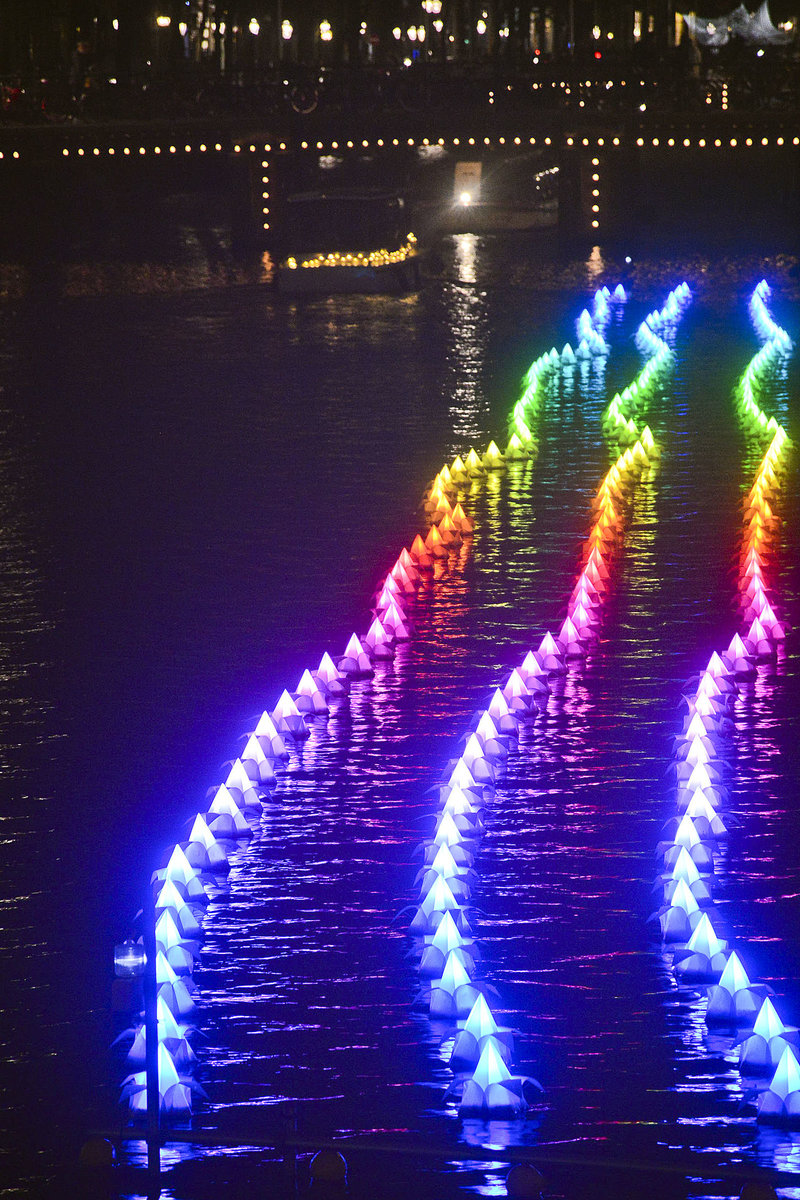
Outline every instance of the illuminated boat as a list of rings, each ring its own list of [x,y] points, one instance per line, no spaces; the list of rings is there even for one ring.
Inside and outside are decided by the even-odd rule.
[[[392,193],[330,193],[310,192],[287,197],[285,228],[291,231],[293,250],[280,260],[277,281],[280,290],[289,293],[402,293],[416,290],[421,285],[417,239],[407,228],[408,221],[402,197]]]

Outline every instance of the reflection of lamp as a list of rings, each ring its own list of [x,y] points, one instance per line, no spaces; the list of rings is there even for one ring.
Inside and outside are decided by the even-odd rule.
[[[144,972],[146,958],[143,944],[127,938],[125,941],[114,946],[114,961],[115,975],[119,978],[136,978],[142,976]]]

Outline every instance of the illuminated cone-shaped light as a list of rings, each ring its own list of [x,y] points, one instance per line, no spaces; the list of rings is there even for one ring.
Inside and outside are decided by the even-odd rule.
[[[709,1024],[715,1022],[753,1025],[768,990],[763,984],[752,984],[736,952],[732,951],[718,983],[709,989],[706,1020]]]
[[[414,539],[410,551],[410,555],[417,568],[423,569],[430,568],[433,563],[433,557],[430,553],[421,536],[417,534]]]
[[[482,464],[485,469],[495,471],[504,469],[505,464],[505,460],[503,455],[499,448],[494,441],[490,441],[482,460]]]
[[[438,819],[433,839],[435,846],[446,845],[452,848],[461,845],[465,840],[470,841],[456,824],[451,812],[446,812]]]
[[[787,1045],[782,1055],[769,1086],[758,1098],[758,1119],[778,1121],[785,1120],[795,1123],[800,1117],[800,1068],[794,1050]]]
[[[416,568],[405,566],[399,558],[392,568],[390,574],[404,594],[410,595],[416,592],[419,579],[419,573]]]
[[[155,872],[155,878],[169,880],[181,886],[187,898],[196,903],[206,903],[208,898],[199,878],[199,871],[189,861],[181,845],[176,845],[172,851],[166,867],[162,872]]]
[[[785,639],[785,631],[783,626],[776,615],[770,604],[767,601],[761,609],[759,618],[763,627],[773,641],[781,641]]]
[[[452,478],[456,480],[464,480],[467,476],[467,472],[465,464],[460,455],[457,455],[450,467],[450,473]]]
[[[724,660],[736,675],[751,675],[755,673],[754,658],[753,652],[743,641],[737,632],[733,637],[723,656]]]
[[[506,459],[514,461],[524,459],[529,457],[531,448],[529,443],[523,442],[518,433],[514,431],[509,438],[505,453]]]
[[[252,782],[269,786],[276,781],[275,772],[272,759],[265,753],[264,742],[268,740],[271,745],[271,739],[259,737],[254,732],[248,739],[241,753],[241,761],[245,772]],[[273,724],[271,718],[269,724]]]
[[[442,976],[448,956],[452,952],[456,953],[468,976],[475,970],[473,951],[474,943],[471,938],[464,937],[457,927],[449,911],[443,914],[434,935],[426,937],[419,968],[420,974],[432,978],[438,978]]]
[[[521,1083],[519,1079],[512,1076],[491,1038],[487,1038],[473,1076],[465,1082],[460,1107],[462,1113],[478,1112],[483,1113],[513,1113],[522,1111],[527,1107],[521,1095]]]
[[[541,641],[537,654],[544,668],[551,673],[563,673],[566,669],[562,647],[556,641],[548,630]]]
[[[454,816],[461,815],[465,813],[474,817],[484,801],[478,793],[477,789],[468,792],[458,785],[449,784],[445,786],[442,807],[442,812],[447,812]]]
[[[684,951],[676,950],[673,967],[677,975],[688,980],[712,983],[718,980],[725,966],[725,951],[728,944],[722,939],[718,938],[708,917],[704,912]]]
[[[451,788],[456,787],[466,791],[476,792],[479,797],[481,796],[480,785],[473,776],[468,766],[462,757],[457,760],[448,780],[448,786]]]
[[[459,1008],[464,1007],[465,1014],[471,1008],[478,991],[465,968],[458,951],[453,949],[447,956],[442,976],[431,983],[430,1012],[433,1017],[451,1019],[459,1015]],[[467,992],[472,995],[467,1005],[466,997]],[[464,996],[460,1005],[459,998],[463,992]]]
[[[753,655],[758,659],[763,659],[774,657],[776,653],[776,646],[769,636],[760,619],[756,616],[752,621],[745,638],[745,644],[750,648]]]
[[[333,697],[343,696],[349,689],[349,683],[346,676],[336,666],[327,650],[322,656],[317,671],[312,673],[318,682],[322,691]]]
[[[488,712],[483,712],[479,720],[474,734],[482,747],[484,755],[488,758],[494,760],[503,760],[507,758],[508,752],[505,736],[501,734],[492,718]]]
[[[492,764],[488,759],[483,746],[476,735],[472,733],[468,739],[461,757],[468,768],[476,783],[491,785],[495,782],[495,770]]]
[[[480,457],[475,450],[471,448],[464,463],[468,475],[473,476],[479,476],[485,473],[484,467]]]
[[[660,877],[659,884],[663,886],[665,902],[669,904],[677,888],[679,881],[683,881],[699,904],[708,904],[711,898],[709,890],[696,865],[686,849],[682,847],[670,872]]]
[[[217,792],[211,804],[206,818],[209,828],[215,837],[240,838],[248,838],[252,836],[252,831],[242,812],[235,803],[227,788],[221,787]]]
[[[395,654],[392,635],[382,624],[377,616],[373,621],[363,640],[363,646],[374,659],[391,659]]]
[[[473,1065],[477,1064],[487,1040],[491,1038],[494,1046],[504,1061],[508,1062],[513,1048],[513,1031],[506,1027],[498,1025],[484,996],[479,994],[465,1020],[460,1025],[460,1030],[456,1038],[450,1061]]]
[[[699,920],[700,912],[697,902],[687,884],[682,880],[678,880],[668,905],[658,914],[664,940],[668,942],[687,942]]]
[[[787,1046],[792,1045],[796,1049],[798,1042],[798,1029],[793,1026],[786,1026],[779,1017],[770,998],[765,997],[754,1023],[752,1033],[740,1043],[739,1052],[740,1070],[750,1073],[765,1074],[774,1071]]]
[[[156,966],[158,989],[158,995],[177,1020],[193,1013],[196,1008],[192,993],[195,989],[190,980],[179,976],[172,968],[164,955],[159,951],[157,955]]]
[[[288,736],[295,740],[302,740],[310,736],[310,732],[294,700],[285,688],[275,708],[271,714],[277,729],[284,738]]]
[[[343,655],[338,664],[339,670],[351,678],[365,678],[370,677],[374,674],[369,657],[355,633],[349,639]]]
[[[260,795],[253,785],[254,781],[250,777],[241,759],[237,758],[233,763],[223,786],[224,786],[240,808],[258,810],[261,806]],[[272,781],[276,781],[273,768]]]
[[[271,716],[268,712],[264,711],[261,716],[252,735],[256,738],[265,756],[271,758],[288,759],[288,752],[282,736],[277,729]],[[243,762],[246,756],[243,752],[242,756]]]
[[[155,895],[154,906],[157,916],[162,910],[171,909],[175,913],[186,904],[186,898],[184,894],[176,885],[175,880],[166,877]]]
[[[411,922],[409,928],[412,933],[433,933],[438,924],[438,915],[447,910],[458,911],[460,907],[448,884],[442,877],[437,875],[436,879],[425,897],[421,901]]]
[[[508,679],[502,689],[502,693],[511,711],[522,718],[533,710],[535,706],[535,699],[518,670],[513,669]]]
[[[185,851],[187,859],[200,870],[223,871],[228,869],[228,855],[209,828],[202,814],[197,814],[191,829]]]
[[[398,641],[408,640],[410,636],[410,631],[406,617],[393,599],[381,616],[381,622],[385,630],[389,632],[394,639]]]
[[[456,505],[453,511],[453,520],[463,537],[472,533],[474,528],[473,523],[463,510],[459,501]]]
[[[156,945],[166,957],[168,950],[176,945],[180,945],[186,940],[178,928],[172,915],[172,911],[168,909],[161,912],[156,922],[155,931]]]
[[[448,545],[437,526],[432,525],[425,540],[425,545],[428,552],[435,558],[442,558],[446,557],[449,551]]]
[[[501,690],[496,688],[487,710],[499,731],[503,734],[516,734],[518,730],[518,718],[512,712]]]
[[[583,657],[586,653],[586,648],[583,637],[571,617],[567,616],[561,626],[558,636],[558,641],[567,657]]]
[[[691,818],[700,839],[719,838],[727,836],[727,828],[703,792],[693,792],[685,811],[686,815]]]
[[[303,672],[294,696],[295,705],[300,713],[308,713],[314,715],[321,715],[330,711],[324,694],[308,669]]]
[[[455,880],[467,878],[476,878],[475,873],[469,867],[457,864],[448,846],[440,846],[437,850],[436,854],[432,861],[427,867],[422,869],[420,873],[427,882],[423,884],[421,891],[425,895],[434,881],[434,874],[440,875],[447,880],[456,895],[453,885]]]

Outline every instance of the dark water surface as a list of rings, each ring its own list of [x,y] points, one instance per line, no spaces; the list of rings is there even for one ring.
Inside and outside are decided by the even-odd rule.
[[[185,228],[175,260],[0,264],[0,754],[2,758],[0,988],[0,1166],[7,1194],[54,1193],[88,1132],[121,1121],[110,996],[113,944],[127,933],[151,872],[178,839],[256,718],[327,651],[341,653],[352,630],[365,633],[376,584],[421,527],[420,494],[444,460],[502,435],[524,369],[545,349],[575,339],[574,321],[598,285],[626,280],[632,299],[611,332],[612,357],[547,401],[537,459],[472,487],[467,504],[477,523],[472,546],[420,592],[412,641],[311,731],[210,910],[200,967],[201,1080],[209,1098],[195,1125],[241,1140],[271,1133],[290,1106],[308,1137],[415,1135],[443,1152],[443,1161],[351,1160],[352,1195],[500,1194],[507,1167],[447,1162],[467,1145],[538,1145],[600,1159],[672,1158],[682,1173],[662,1178],[663,1196],[738,1195],[740,1184],[685,1181],[705,1163],[800,1169],[800,1138],[759,1128],[745,1105],[730,1048],[707,1034],[699,1006],[675,994],[649,917],[659,828],[672,811],[667,770],[684,684],[737,629],[734,568],[744,495],[761,456],[736,425],[731,389],[758,346],[745,301],[762,274],[774,285],[773,315],[797,338],[798,278],[794,259],[695,257],[681,261],[562,260],[535,237],[451,237],[438,246],[444,268],[411,297],[282,298],[263,282],[264,264],[235,262],[213,232]],[[418,985],[399,911],[414,898],[415,848],[436,805],[431,790],[489,692],[563,616],[608,455],[597,418],[612,394],[641,368],[631,337],[638,321],[685,277],[696,295],[677,332],[675,365],[648,417],[664,449],[660,469],[638,491],[600,645],[525,734],[495,803],[480,858],[479,937],[505,1022],[520,1030],[515,1063],[545,1085],[543,1103],[525,1120],[487,1125],[455,1116],[440,1033],[414,1004]],[[762,669],[740,699],[733,804],[742,819],[731,840],[719,902],[759,974],[775,986],[787,1021],[800,1019],[800,818],[798,814],[798,643],[792,632],[778,661]],[[800,628],[798,458],[792,453],[782,498],[777,588],[781,615]],[[169,1148],[165,1195],[229,1195],[209,1151]],[[800,441],[793,363],[763,402]],[[591,1172],[553,1169],[552,1195],[597,1194]],[[270,1154],[241,1153],[242,1176],[267,1188]],[[621,1195],[640,1194],[634,1173],[614,1183]]]

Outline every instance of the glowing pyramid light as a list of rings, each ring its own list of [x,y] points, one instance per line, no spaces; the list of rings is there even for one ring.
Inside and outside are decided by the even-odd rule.
[[[270,714],[264,711],[259,719],[253,734],[266,757],[284,760],[288,758],[288,752],[284,740],[278,731]],[[243,752],[242,756],[243,762],[246,756]]]
[[[293,696],[295,706],[301,714],[306,713],[313,715],[322,715],[327,713],[329,709],[326,697],[319,684],[307,668],[303,673]]]
[[[217,791],[213,799],[206,817],[206,821],[210,830],[216,838],[226,838],[230,839],[247,838],[252,837],[252,830],[245,817],[226,787],[222,786]]]
[[[229,867],[227,851],[209,828],[202,814],[197,814],[190,830],[188,840],[184,845],[184,852],[189,862],[199,870],[223,872],[227,871]]]
[[[515,1076],[511,1074],[491,1036],[487,1038],[473,1075],[464,1084],[460,1106],[461,1115],[477,1114],[482,1115],[512,1115],[525,1111],[529,1106],[525,1093],[527,1085],[538,1089],[536,1082],[525,1077]]]
[[[237,758],[233,762],[223,785],[241,809],[259,810],[261,804],[258,790],[254,786],[254,781],[247,772],[241,758]],[[273,767],[270,783],[276,781]]]
[[[344,674],[354,679],[373,677],[374,673],[369,656],[355,633],[350,637],[343,655],[339,660],[338,669]]]
[[[795,1124],[800,1123],[800,1068],[795,1052],[791,1046],[787,1045],[784,1050],[769,1086],[758,1098],[758,1119],[766,1121]]]
[[[272,759],[264,750],[265,740],[271,749],[275,746],[271,737],[261,737],[254,733],[248,739],[241,753],[240,759],[246,775],[254,783],[266,785],[275,784],[275,774]],[[270,717],[270,724],[274,729],[274,725]],[[285,747],[282,737],[280,745]]]
[[[200,1097],[205,1097],[205,1093],[199,1084],[187,1077],[179,1074],[171,1055],[164,1045],[160,1044],[158,1048],[157,1073],[159,1098],[159,1107],[164,1114],[177,1113],[187,1113],[192,1111],[193,1101]],[[147,1109],[147,1095],[146,1072],[142,1071],[127,1077],[123,1082],[121,1100],[127,1100],[131,1112],[144,1113]]]
[[[458,929],[449,911],[445,911],[434,934],[426,936],[419,967],[420,974],[432,978],[437,978],[442,976],[450,952],[456,953],[467,974],[471,976],[475,969],[475,962],[473,954],[475,944],[472,938],[464,936]]]
[[[376,616],[363,639],[362,644],[364,648],[373,659],[391,659],[395,655],[393,634],[382,624],[380,619]]]
[[[465,1020],[459,1023],[459,1032],[456,1037],[451,1055],[451,1063],[475,1066],[479,1060],[487,1039],[491,1037],[495,1048],[502,1059],[508,1064],[513,1050],[513,1032],[510,1028],[498,1025],[486,999],[483,994],[479,994]]]
[[[310,732],[296,703],[288,691],[284,689],[271,715],[277,729],[283,738],[289,737],[295,740],[303,740],[309,736]]]
[[[709,917],[704,913],[685,948],[674,952],[673,969],[677,975],[688,981],[713,983],[719,979],[726,964],[725,952],[727,948],[726,940],[718,938]]]
[[[769,990],[764,984],[752,984],[736,952],[732,950],[718,983],[709,989],[706,1017],[707,1023],[741,1024],[753,1023],[760,1010]]]
[[[473,1006],[477,997],[480,993],[480,988],[472,980],[465,966],[459,950],[453,949],[447,956],[444,969],[441,977],[432,981],[430,997],[430,1012],[432,1017],[450,1019],[467,1015]]]
[[[796,1054],[800,1036],[797,1027],[785,1025],[779,1016],[771,999],[768,995],[764,1000],[755,1020],[751,1034],[741,1041],[739,1047],[739,1069],[747,1073],[766,1074],[775,1070],[787,1046],[794,1046]]]

